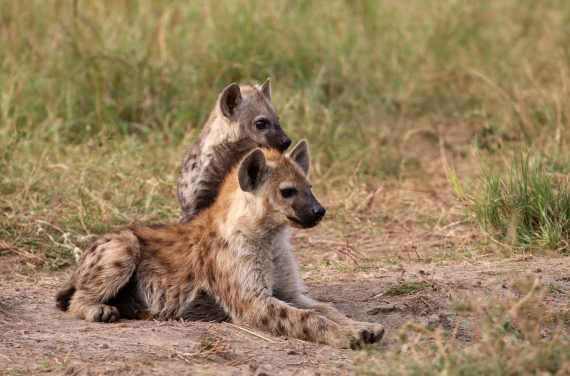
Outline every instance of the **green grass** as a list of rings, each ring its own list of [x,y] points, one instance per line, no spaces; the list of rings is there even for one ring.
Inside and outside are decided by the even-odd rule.
[[[450,170],[449,176],[458,196],[473,212],[480,228],[494,240],[505,247],[523,251],[540,253],[546,250],[552,250],[562,253],[570,253],[570,181],[568,176],[553,173],[543,159],[529,152],[525,155],[516,152],[508,177],[504,177],[501,172],[480,160],[482,174],[481,185],[475,196],[465,195],[454,171]]]
[[[548,293],[549,292],[555,294],[566,295],[566,289],[563,288],[552,283],[547,286]]]
[[[413,282],[404,282],[390,288],[383,293],[383,295],[388,296],[406,295],[410,295],[414,293],[425,289],[431,286],[433,284],[426,282],[415,283]]]
[[[376,350],[369,350],[369,357],[360,358],[358,366],[360,373],[364,375],[412,375],[416,376],[441,375],[483,376],[500,375],[567,375],[570,364],[570,318],[567,312],[559,312],[543,300],[548,289],[539,281],[530,277],[526,280],[518,281],[509,287],[518,293],[509,298],[501,297],[498,292],[494,292],[483,298],[456,303],[455,308],[460,325],[469,330],[473,336],[473,341],[465,343],[465,338],[458,338],[456,330],[448,331],[430,328],[427,324],[408,323],[398,332],[398,343],[381,356]]]

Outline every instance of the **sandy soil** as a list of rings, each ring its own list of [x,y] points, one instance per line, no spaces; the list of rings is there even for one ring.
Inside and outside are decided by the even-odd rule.
[[[140,375],[149,374],[276,375],[349,375],[357,373],[352,366],[354,352],[287,338],[274,337],[267,333],[241,325],[182,322],[133,321],[125,320],[112,324],[89,323],[75,319],[55,308],[53,297],[56,290],[71,273],[71,269],[50,273],[46,272],[24,273],[18,259],[12,256],[0,257],[0,371],[4,373],[85,375],[116,374]],[[539,275],[545,283],[570,288],[570,258],[513,258],[500,261],[490,255],[464,261],[442,261],[435,263],[412,259],[393,265],[378,261],[369,263],[364,267],[351,267],[349,262],[322,263],[318,268],[307,261],[316,257],[306,250],[299,258],[306,263],[302,275],[311,296],[332,303],[345,314],[355,319],[382,323],[388,329],[383,344],[392,344],[395,331],[407,320],[422,321],[449,329],[455,327],[456,317],[449,307],[450,301],[485,293],[493,289],[506,289],[510,281],[527,273]],[[429,281],[429,287],[410,295],[384,296],[382,292],[404,281],[421,283]],[[459,330],[458,335],[468,343],[472,335],[468,330]],[[552,295],[559,305],[565,304],[563,298]]]

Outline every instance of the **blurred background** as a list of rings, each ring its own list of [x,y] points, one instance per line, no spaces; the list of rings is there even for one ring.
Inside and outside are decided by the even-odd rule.
[[[550,171],[567,175],[570,165],[568,157],[570,102],[570,8],[566,1],[509,0],[497,1],[315,1],[111,1],[57,0],[51,1],[5,1],[0,8],[0,232],[5,244],[24,248],[37,256],[39,249],[54,267],[68,263],[74,247],[119,223],[178,220],[175,183],[184,151],[200,131],[221,90],[231,83],[261,83],[269,76],[272,80],[274,104],[283,126],[296,143],[301,137],[309,141],[313,160],[312,176],[318,192],[330,206],[341,208],[329,218],[360,226],[368,223],[375,232],[382,226],[432,229],[463,217],[463,209],[449,209],[455,205],[445,166],[455,164],[460,181],[469,188],[477,185],[476,151],[507,171],[514,144],[540,153]],[[350,212],[365,213],[356,221],[346,219]],[[396,196],[401,204],[392,210],[388,201]],[[372,201],[380,190],[385,200]]]

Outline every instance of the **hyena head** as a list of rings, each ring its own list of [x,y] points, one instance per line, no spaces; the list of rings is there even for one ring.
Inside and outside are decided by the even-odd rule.
[[[229,120],[229,127],[238,127],[233,131],[239,133],[240,139],[249,138],[260,147],[264,147],[276,149],[283,153],[291,144],[291,140],[283,130],[280,125],[279,118],[276,114],[271,101],[271,83],[269,77],[262,86],[253,86],[247,85],[241,87],[234,83],[225,88],[221,94],[218,102],[219,108],[223,116]]]
[[[310,162],[310,158],[307,143],[303,140],[287,155],[281,155],[275,151],[256,149],[245,157],[238,168],[238,179],[241,190],[252,193],[256,200],[261,200],[267,216],[271,217],[271,223],[286,224],[299,228],[308,228],[316,226],[325,215],[326,210],[314,196],[311,189],[312,187],[307,178]]]

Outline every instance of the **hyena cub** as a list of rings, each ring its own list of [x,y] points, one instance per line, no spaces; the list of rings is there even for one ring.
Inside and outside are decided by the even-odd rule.
[[[222,181],[245,155],[258,147],[273,148],[283,152],[290,146],[291,140],[282,129],[271,102],[271,85],[269,77],[261,87],[257,86],[231,84],[222,92],[201,133],[187,150],[179,174],[177,189],[177,196],[181,209],[180,222],[187,222],[194,218],[200,211],[210,206],[217,197]]]
[[[223,182],[218,198],[213,205],[203,211],[191,222],[159,226],[131,226],[103,236],[85,252],[70,282],[56,295],[57,306],[78,318],[94,321],[115,322],[119,317],[227,321],[244,322],[277,335],[285,335],[340,347],[357,347],[380,340],[384,332],[383,325],[350,320],[329,305],[315,301],[304,294],[288,238],[290,227],[309,228],[317,225],[327,211],[314,197],[306,177],[309,166],[309,154],[306,142],[301,141],[287,157],[276,150],[256,149],[248,154]]]

